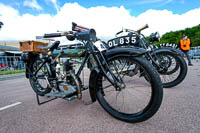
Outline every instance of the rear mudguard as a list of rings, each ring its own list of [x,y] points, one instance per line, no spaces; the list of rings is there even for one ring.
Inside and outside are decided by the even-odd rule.
[[[160,53],[164,52],[168,52],[175,55],[180,56],[181,56],[181,52],[179,50],[172,48],[168,47],[170,48],[166,47],[162,47],[164,48],[157,48],[152,50],[151,55],[152,55],[162,52]]]
[[[33,60],[34,61],[38,56],[38,54],[34,54],[30,52],[26,53],[22,53],[21,58],[22,56],[22,60],[25,62],[26,66],[26,69],[25,74],[26,78],[29,78],[29,71],[32,71],[32,67],[30,67]]]
[[[22,53],[22,59],[25,63],[26,65],[26,69],[25,74],[26,78],[29,78],[30,72],[32,72],[32,68],[33,70],[32,66],[33,62],[39,57],[39,54],[28,53],[24,53],[23,55]],[[54,65],[53,67],[52,65],[50,66],[47,62],[45,65],[49,76],[53,78],[54,77],[56,76],[55,71]]]
[[[107,61],[113,58],[121,56],[128,57],[135,57],[144,55],[147,51],[145,49],[141,48],[134,47],[128,48],[123,48],[117,47],[119,48],[112,49],[107,51],[103,53]],[[96,67],[92,67],[91,70],[89,81],[89,89],[90,95],[92,102],[95,102],[96,100],[96,92],[97,90],[95,89],[99,88],[100,83],[98,83],[102,81],[101,80],[99,81],[98,82],[99,78],[98,76],[102,74],[100,70]],[[106,63],[102,62],[103,65]]]

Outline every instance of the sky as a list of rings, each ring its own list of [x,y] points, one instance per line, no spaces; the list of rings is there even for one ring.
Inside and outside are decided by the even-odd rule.
[[[129,28],[135,30],[144,25],[148,23],[149,28],[142,32],[146,35],[149,35],[150,33],[158,31],[162,35],[167,32],[173,31],[180,30],[200,24],[200,0],[0,0],[0,20],[5,24],[0,31],[0,40],[24,40],[35,39],[35,36],[42,35],[45,33],[55,32],[58,30],[71,30],[71,23],[75,22],[86,27],[93,28],[97,31],[97,36],[103,39],[107,40],[110,38],[114,37],[115,33],[124,28]]]

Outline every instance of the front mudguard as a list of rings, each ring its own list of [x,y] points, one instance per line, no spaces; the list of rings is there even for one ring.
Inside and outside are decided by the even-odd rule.
[[[98,78],[99,73],[100,75],[100,70],[98,68],[94,67],[93,68],[92,66],[90,75],[89,80],[89,91],[92,102],[95,102],[96,100],[96,91],[98,90],[96,90],[98,87],[98,81],[99,83]]]

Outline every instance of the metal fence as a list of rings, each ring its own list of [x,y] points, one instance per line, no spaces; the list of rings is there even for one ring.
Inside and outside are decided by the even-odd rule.
[[[196,46],[198,47],[192,47],[190,51],[190,55],[192,59],[196,60],[200,60],[200,46]]]
[[[8,75],[13,74],[21,73],[25,72],[25,63],[21,60],[21,56],[0,56],[0,76],[4,75]],[[80,63],[82,62],[82,58],[72,58],[73,60],[74,65],[77,66],[74,68],[79,67],[80,67]],[[61,62],[64,63],[66,60],[66,58],[61,58]]]
[[[5,75],[13,74],[22,73],[25,71],[25,65],[23,61],[22,61],[20,56],[0,56],[0,76]]]

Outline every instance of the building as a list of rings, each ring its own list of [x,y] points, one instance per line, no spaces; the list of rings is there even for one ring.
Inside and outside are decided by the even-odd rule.
[[[17,41],[0,41],[0,69],[1,71],[4,70],[16,69],[17,68],[21,69],[23,68],[22,64],[23,65],[21,61],[21,52],[19,50],[19,42]]]
[[[0,75],[2,75],[1,72],[4,70],[19,70],[24,69],[24,63],[21,59],[21,54],[23,53],[18,50],[20,50],[20,46],[19,41],[0,41],[0,71]],[[48,43],[51,41],[48,40],[38,40],[40,41]]]
[[[4,52],[7,51],[19,51],[19,41],[0,41],[0,51]]]

